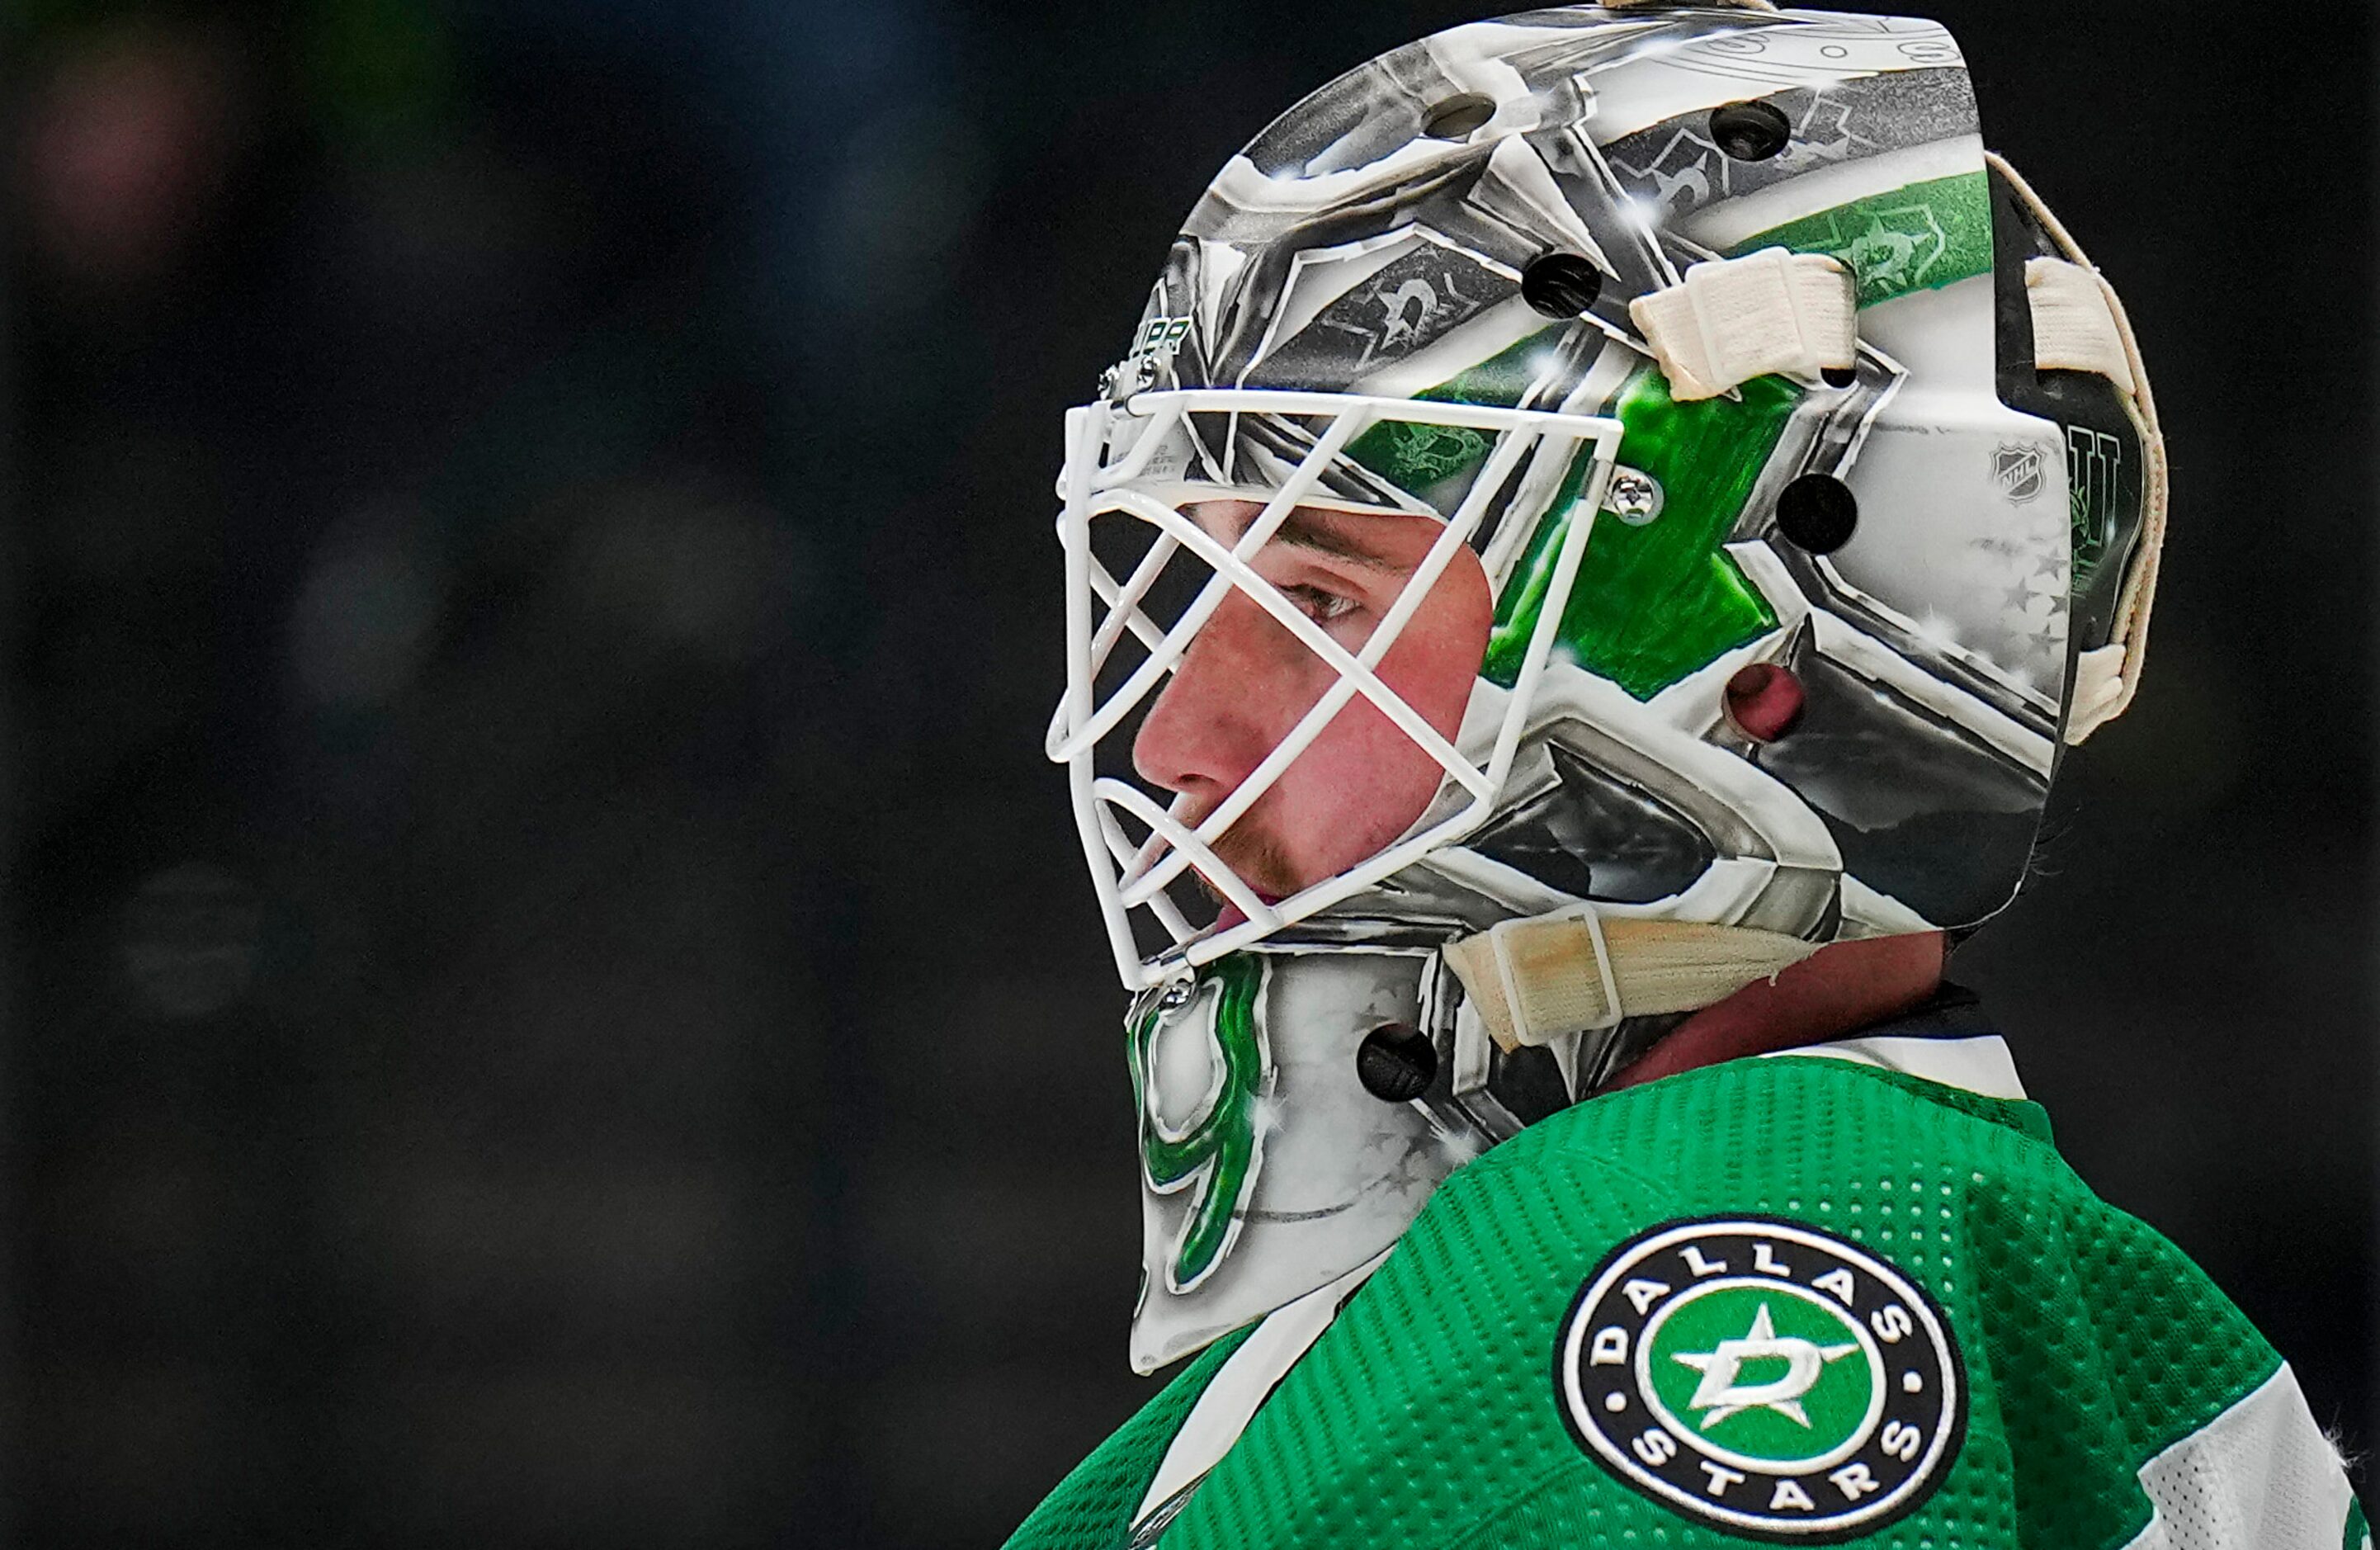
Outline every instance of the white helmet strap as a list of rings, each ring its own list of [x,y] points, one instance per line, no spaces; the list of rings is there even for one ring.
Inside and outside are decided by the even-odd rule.
[[[1852,276],[1840,262],[1825,254],[1799,254],[1773,246],[1737,258],[1708,260],[1687,266],[1682,283],[1640,296],[1630,303],[1630,315],[1658,359],[1675,401],[1712,398],[1758,376],[1776,372],[1813,380],[1825,370],[1852,367],[1857,348],[1856,301]]]
[[[1714,1004],[1754,982],[1773,977],[1819,950],[1820,945],[1779,933],[1712,923],[1598,914],[1591,906],[1578,906],[1547,916],[1508,921],[1448,946],[1443,953],[1489,1036],[1509,1052],[1522,1046],[1547,1046],[1571,1035],[1614,1026],[1624,1018],[1693,1010]]]

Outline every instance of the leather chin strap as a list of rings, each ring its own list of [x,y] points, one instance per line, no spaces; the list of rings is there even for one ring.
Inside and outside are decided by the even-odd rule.
[[[1601,918],[1591,909],[1574,909],[1551,916],[1511,921],[1448,946],[1443,952],[1489,1036],[1507,1052],[1524,1046],[1544,1046],[1571,1034],[1615,1026],[1624,1019],[1696,1010],[1715,1004],[1756,981],[1772,978],[1819,950],[1819,945],[1788,935],[1748,928],[1636,917]]]

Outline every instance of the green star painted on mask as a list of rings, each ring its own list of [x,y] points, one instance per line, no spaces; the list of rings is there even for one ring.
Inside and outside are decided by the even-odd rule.
[[[1621,459],[1658,480],[1665,494],[1659,518],[1636,527],[1613,519],[1597,520],[1558,631],[1557,646],[1581,665],[1645,700],[1730,650],[1776,628],[1776,615],[1723,547],[1801,393],[1786,379],[1764,376],[1743,384],[1738,397],[1678,403],[1658,371],[1646,366],[1626,382],[1607,411],[1625,425]],[[1503,590],[1483,672],[1506,688],[1517,680],[1589,462],[1583,455]]]

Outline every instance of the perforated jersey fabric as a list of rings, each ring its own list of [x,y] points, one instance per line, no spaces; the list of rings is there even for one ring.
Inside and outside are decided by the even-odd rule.
[[[1616,1247],[1659,1223],[1753,1215],[1805,1223],[1888,1261],[1939,1307],[1965,1361],[1964,1435],[1915,1509],[1852,1542],[1943,1550],[2023,1546],[2286,1549],[2342,1544],[2353,1497],[2277,1354],[2184,1254],[2153,1230],[2096,1198],[2058,1156],[2042,1110],[1844,1061],[1791,1056],[1724,1063],[1594,1100],[1531,1127],[1455,1174],[1155,1542],[1163,1550],[1404,1546],[1439,1550],[1605,1545],[1686,1547],[1749,1543],[1626,1485],[1566,1429],[1553,1374],[1557,1333],[1584,1282]],[[1217,1358],[1210,1350],[1059,1489],[1011,1546],[1122,1550],[1134,1504]]]
[[[2228,1545],[2326,1544],[2350,1507],[2335,1454],[2322,1435],[2298,1422],[2307,1408],[2293,1376],[2287,1368],[2209,1425],[2173,1445],[2142,1470],[2143,1484],[2155,1505],[2155,1521],[2132,1543],[2142,1550],[2218,1550]],[[2346,1541],[2347,1550],[2360,1550],[2360,1532]],[[2360,1528],[2360,1514],[2349,1522],[2351,1532]]]

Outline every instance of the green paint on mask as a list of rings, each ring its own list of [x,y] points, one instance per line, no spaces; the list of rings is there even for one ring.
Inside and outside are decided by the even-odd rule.
[[[1986,176],[1980,171],[1913,184],[1803,217],[1749,237],[1727,250],[1730,258],[1773,247],[1835,257],[1857,276],[1857,303],[1863,307],[1992,272],[1992,231]]]
[[[1626,426],[1619,458],[1659,481],[1666,499],[1658,518],[1633,528],[1608,512],[1597,516],[1555,643],[1582,666],[1644,701],[1731,649],[1777,627],[1776,615],[1723,548],[1801,394],[1793,384],[1774,376],[1743,383],[1739,397],[1677,403],[1658,369],[1637,372],[1617,394],[1609,412]],[[1500,595],[1483,674],[1507,689],[1518,678],[1592,456],[1582,450]]]
[[[1489,443],[1486,433],[1469,427],[1438,425],[1408,421],[1387,421],[1370,427],[1349,446],[1350,457],[1409,493],[1415,493],[1473,469],[1485,458]]]
[[[1384,420],[1350,443],[1346,455],[1409,493],[1418,494],[1448,480],[1473,470],[1486,458],[1492,438],[1475,429]],[[1562,332],[1561,324],[1544,329],[1415,397],[1415,400],[1511,408],[1517,405],[1542,370],[1538,357]]]
[[[1199,969],[1190,998],[1169,1012],[1161,1007],[1161,993],[1150,991],[1128,1022],[1127,1055],[1138,1116],[1142,1159],[1150,1186],[1164,1193],[1185,1186],[1194,1190],[1187,1224],[1176,1246],[1169,1275],[1175,1289],[1187,1288],[1213,1268],[1230,1241],[1233,1221],[1254,1182],[1258,1153],[1257,1103],[1269,1078],[1258,1012],[1265,966],[1256,955],[1233,954]],[[1151,1046],[1160,1029],[1175,1020],[1202,1017],[1212,1039],[1208,1056],[1220,1069],[1220,1081],[1211,1105],[1177,1140],[1163,1135],[1150,1108],[1148,1076]]]

